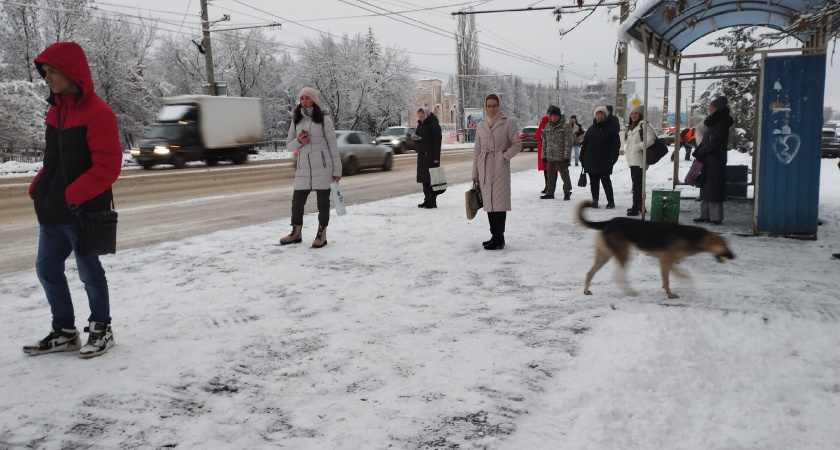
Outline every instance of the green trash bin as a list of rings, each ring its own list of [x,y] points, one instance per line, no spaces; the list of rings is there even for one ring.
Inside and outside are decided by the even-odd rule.
[[[652,193],[650,221],[661,221],[679,223],[679,215],[681,191],[675,190],[653,190]]]

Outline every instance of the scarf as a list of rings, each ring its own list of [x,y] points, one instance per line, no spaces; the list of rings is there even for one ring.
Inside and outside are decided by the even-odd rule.
[[[502,112],[500,107],[495,116],[490,116],[487,112],[485,108],[485,120],[487,120],[489,126],[492,127],[497,119],[502,116]]]
[[[432,114],[429,109],[430,108],[425,107],[421,107],[420,110],[422,110],[424,113],[424,121],[428,120],[431,114]]]
[[[314,107],[311,107],[307,108],[301,108],[302,113],[308,117],[311,117]]]

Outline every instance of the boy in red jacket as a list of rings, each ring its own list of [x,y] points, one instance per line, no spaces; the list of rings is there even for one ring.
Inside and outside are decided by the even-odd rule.
[[[40,228],[39,246],[36,262],[36,273],[44,289],[52,314],[52,330],[44,339],[22,348],[25,353],[36,355],[48,353],[80,350],[79,357],[88,358],[103,354],[114,345],[111,323],[108,288],[104,270],[97,256],[76,257],[78,273],[87,293],[90,311],[87,343],[83,348],[76,328],[73,305],[64,271],[65,259],[76,250],[80,226],[73,210],[90,211],[110,210],[113,199],[111,189],[121,170],[122,154],[115,114],[94,92],[91,74],[84,51],[78,44],[71,42],[58,42],[47,47],[33,62],[49,87],[50,95],[47,100],[50,105],[46,118],[46,144],[43,167],[30,185],[29,194],[33,201]]]

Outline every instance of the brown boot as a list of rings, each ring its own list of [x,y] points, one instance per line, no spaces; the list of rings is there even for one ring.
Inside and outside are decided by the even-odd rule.
[[[289,235],[285,236],[280,239],[280,245],[284,245],[296,243],[301,243],[302,239],[301,235],[302,225],[292,225],[292,230]]]
[[[312,248],[320,248],[326,246],[328,242],[327,243],[326,227],[322,226],[319,226],[316,236],[315,240],[313,241]]]

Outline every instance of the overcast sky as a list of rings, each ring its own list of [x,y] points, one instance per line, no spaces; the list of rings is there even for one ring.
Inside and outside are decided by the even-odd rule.
[[[336,35],[366,33],[370,27],[383,46],[394,46],[409,52],[419,78],[437,78],[445,81],[456,72],[454,34],[457,20],[450,13],[473,4],[476,11],[559,6],[558,2],[507,0],[501,1],[431,0],[424,1],[324,0],[301,2],[266,0],[212,0],[208,9],[211,22],[229,13],[231,20],[214,25],[214,30],[280,22],[281,28],[266,28],[267,33],[274,36],[294,54],[302,41],[324,32]],[[568,35],[560,39],[559,30],[572,28],[584,14],[565,15],[558,23],[550,10],[485,14],[475,15],[481,44],[480,61],[484,67],[501,73],[517,75],[529,81],[553,84],[560,65],[565,64],[564,79],[574,86],[596,78],[604,79],[616,76],[614,57],[618,24],[610,20],[618,11],[604,8],[595,12]],[[139,4],[133,0],[109,0],[96,3],[102,9],[161,19],[161,29],[199,37],[200,0],[147,0]],[[825,105],[840,111],[840,68],[832,68],[829,54]],[[630,49],[628,78],[637,80],[637,96],[643,97],[643,54]],[[654,107],[662,104],[662,71],[651,69],[650,102]],[[684,54],[708,53],[711,48],[706,45],[716,34],[688,47]],[[720,64],[721,60],[698,60],[698,69]],[[670,90],[672,103],[675,84],[672,79]],[[795,47],[798,42],[791,41],[784,47]],[[689,87],[687,82],[684,86],[684,99]],[[692,62],[684,62],[684,72]]]

